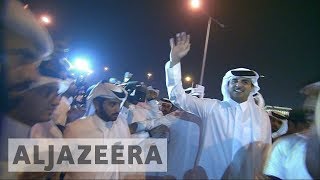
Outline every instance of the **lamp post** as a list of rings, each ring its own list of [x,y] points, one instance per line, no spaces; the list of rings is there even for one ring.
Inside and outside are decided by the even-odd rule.
[[[222,28],[226,27],[221,23],[209,15],[205,13],[209,18],[208,20],[206,36],[203,57],[201,72],[200,80],[199,84],[202,85],[203,83],[204,69],[205,71],[206,58],[207,54],[208,42],[210,34],[211,23],[212,21],[214,22]],[[200,8],[201,4],[200,0],[191,0],[190,3],[190,4],[193,9],[197,9]]]

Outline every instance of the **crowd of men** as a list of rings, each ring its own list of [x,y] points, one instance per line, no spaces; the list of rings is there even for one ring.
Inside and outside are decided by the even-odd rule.
[[[14,0],[5,2],[3,19],[5,52],[1,71],[7,93],[7,100],[2,109],[1,126],[1,140],[0,179],[22,179],[31,178],[64,179],[217,179],[225,178],[248,179],[305,179],[320,178],[320,137],[320,101],[318,97],[320,90],[320,81],[312,83],[301,90],[301,94],[306,98],[301,110],[291,110],[287,116],[274,111],[266,111],[263,97],[259,92],[260,88],[258,83],[259,75],[256,71],[245,68],[238,68],[228,71],[222,79],[221,90],[223,100],[204,98],[204,87],[200,86],[186,90],[182,87],[181,76],[181,62],[190,50],[190,36],[183,32],[170,39],[171,52],[169,61],[165,65],[167,91],[169,97],[159,98],[159,90],[142,82],[129,80],[133,75],[126,72],[123,82],[115,82],[111,80],[102,80],[93,86],[84,88],[69,73],[70,64],[63,58],[54,46],[50,36],[46,29],[39,24],[29,10],[23,8],[22,4]],[[8,138],[166,138],[168,145],[168,163],[167,172],[159,173],[89,172],[33,173],[16,173],[8,172]],[[77,99],[81,93],[81,100]]]

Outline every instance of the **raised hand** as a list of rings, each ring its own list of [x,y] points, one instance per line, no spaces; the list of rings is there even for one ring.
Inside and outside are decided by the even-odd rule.
[[[178,63],[179,63],[182,58],[189,52],[190,48],[190,35],[188,35],[184,32],[176,34],[176,43],[173,37],[172,39],[171,37],[170,42],[171,49],[170,56],[171,66],[173,66]]]

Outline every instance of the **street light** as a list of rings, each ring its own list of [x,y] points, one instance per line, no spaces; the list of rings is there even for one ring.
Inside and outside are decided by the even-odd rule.
[[[189,76],[187,76],[183,79],[187,82],[190,83],[191,81],[191,85],[193,88],[194,81],[193,83],[193,79]]]
[[[190,82],[192,79],[190,76],[186,76],[185,79],[186,82]]]
[[[147,74],[147,79],[150,79],[151,78],[153,74],[149,72]]]
[[[46,24],[46,25],[51,23],[51,18],[49,16],[43,15],[44,16],[40,16],[42,17],[40,18],[42,23]]]
[[[200,0],[191,0],[191,7],[195,9],[199,8],[200,6]]]
[[[78,72],[82,74],[83,73],[87,74],[88,75],[92,74],[93,72],[93,71],[90,67],[89,63],[87,62],[89,61],[83,58],[76,58],[73,64],[72,65],[72,69],[73,69]]]
[[[104,68],[104,71],[108,71],[109,69],[106,65]]]
[[[211,23],[212,21],[214,22],[222,28],[226,27],[221,23],[206,13],[205,14],[209,17],[208,22],[206,35],[204,51],[203,56],[203,60],[202,64],[200,80],[199,84],[202,85],[203,83],[203,79],[205,67],[207,53],[208,43],[209,38],[210,34]],[[190,4],[193,9],[197,9],[200,8],[200,1],[198,0],[191,0]]]

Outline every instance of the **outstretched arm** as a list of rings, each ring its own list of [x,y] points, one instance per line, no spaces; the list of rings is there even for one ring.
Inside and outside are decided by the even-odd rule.
[[[170,53],[170,60],[165,66],[166,78],[166,82],[168,93],[169,99],[177,106],[181,108],[186,111],[196,115],[202,119],[205,119],[205,116],[215,103],[211,103],[217,101],[210,101],[197,98],[187,94],[184,91],[181,80],[181,64],[180,62],[183,57],[186,56],[190,49],[190,36],[183,32],[176,35],[176,40],[173,38],[170,39],[171,52]]]

